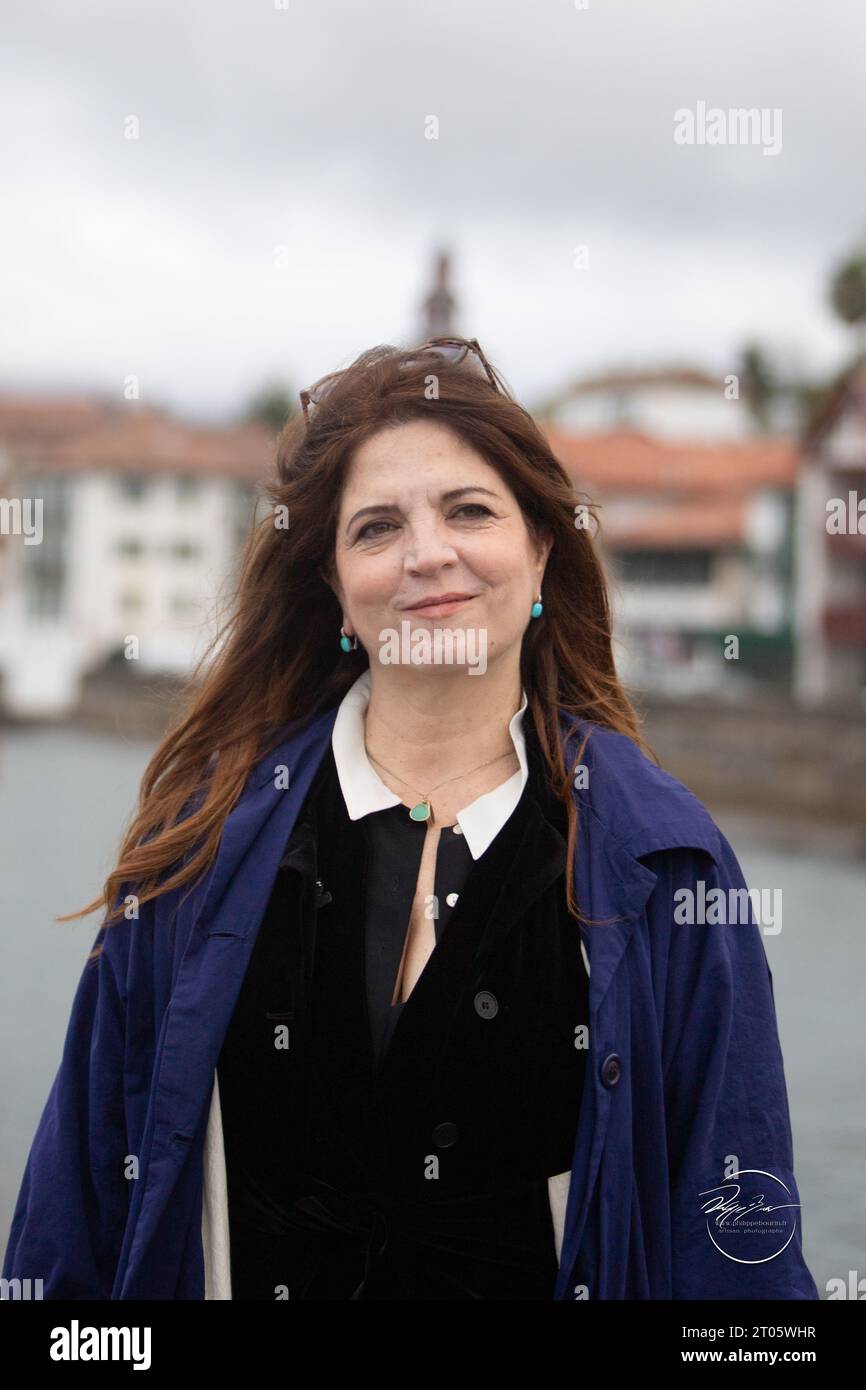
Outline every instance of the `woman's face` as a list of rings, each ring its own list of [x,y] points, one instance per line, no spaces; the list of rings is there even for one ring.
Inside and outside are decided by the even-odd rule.
[[[468,643],[483,641],[488,665],[509,651],[519,657],[520,643],[538,594],[551,541],[536,546],[514,495],[497,471],[449,428],[434,422],[416,421],[381,430],[358,448],[348,470],[337,519],[334,589],[343,610],[343,626],[366,648],[371,666],[394,663],[394,647],[387,637],[408,622],[410,632],[465,629]],[[437,607],[416,607],[422,600],[457,594],[461,598]]]

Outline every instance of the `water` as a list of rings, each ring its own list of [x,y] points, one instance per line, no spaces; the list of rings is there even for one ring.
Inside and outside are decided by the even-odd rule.
[[[866,864],[830,853],[831,837],[819,836],[826,847],[820,855],[803,847],[782,850],[760,840],[754,824],[718,812],[715,819],[732,844],[749,885],[783,889],[783,927],[778,935],[763,934],[770,967],[791,1112],[795,1168],[803,1211],[802,1231],[805,1256],[821,1295],[829,1278],[847,1278],[849,1269],[866,1278],[866,1199],[863,1192],[866,1149],[866,1033],[863,1018],[863,981],[866,974]]]
[[[141,777],[155,743],[58,728],[3,731],[0,759],[0,922],[3,928],[0,949],[0,1245],[4,1246],[30,1144],[60,1058],[74,991],[101,918],[95,913],[78,923],[55,924],[53,916],[80,908],[101,890],[134,807]],[[783,889],[782,932],[763,937],[772,972],[794,1133],[795,1170],[801,1191],[805,1256],[821,1293],[829,1277],[846,1278],[852,1268],[866,1278],[866,1203],[863,1195],[866,1107],[862,1005],[866,942],[863,905],[866,894],[866,864],[834,854],[834,838],[816,832],[811,845],[780,848],[768,828],[717,811],[716,820],[730,840],[751,886]]]

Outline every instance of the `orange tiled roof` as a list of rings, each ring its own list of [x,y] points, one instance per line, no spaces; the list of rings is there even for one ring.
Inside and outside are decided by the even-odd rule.
[[[58,440],[97,426],[118,408],[101,400],[82,396],[48,397],[17,393],[13,395],[0,395],[0,443],[11,447],[49,440]]]
[[[208,428],[174,420],[158,409],[132,405],[107,410],[84,426],[49,435],[38,429],[28,436],[21,431],[13,444],[16,459],[51,470],[73,472],[103,469],[121,473],[183,472],[256,481],[271,467],[275,456],[275,440],[263,426],[251,425]],[[3,413],[0,407],[0,439],[3,431]]]
[[[733,442],[714,444],[661,440],[631,431],[579,435],[568,433],[560,427],[548,426],[544,430],[554,452],[579,489],[603,499],[606,492],[740,493],[765,487],[793,488],[800,457],[794,442],[774,438],[742,444]]]
[[[600,540],[614,550],[641,549],[719,549],[741,546],[745,538],[746,501],[744,497],[714,495],[695,498],[648,511],[645,516],[634,516],[621,520],[612,515],[606,520],[602,508]]]

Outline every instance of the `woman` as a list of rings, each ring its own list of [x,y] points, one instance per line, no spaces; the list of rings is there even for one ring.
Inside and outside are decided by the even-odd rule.
[[[556,1299],[817,1298],[801,1249],[788,1108],[770,975],[757,922],[684,915],[683,905],[743,899],[744,881],[731,849],[699,801],[650,759],[612,660],[608,595],[583,506],[540,431],[472,341],[444,339],[409,352],[375,348],[302,395],[303,414],[284,429],[268,513],[251,535],[233,615],[183,717],[146,769],[138,811],[101,900],[107,914],[76,994],[64,1055],[29,1157],[5,1261],[5,1277],[42,1277],[47,1298]],[[753,1173],[762,1173],[760,1232],[742,1223]]]

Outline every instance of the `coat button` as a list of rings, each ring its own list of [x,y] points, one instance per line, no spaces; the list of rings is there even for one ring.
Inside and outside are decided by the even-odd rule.
[[[622,1074],[622,1063],[620,1055],[612,1052],[606,1056],[601,1065],[600,1074],[602,1082],[606,1087],[611,1088],[619,1082]]]
[[[491,993],[487,991],[482,991],[477,993],[474,999],[474,1007],[476,1012],[481,1018],[488,1019],[495,1017],[498,1012],[498,1002],[495,996]]]
[[[445,1148],[452,1146],[456,1142],[458,1135],[457,1125],[452,1122],[443,1122],[436,1125],[432,1133],[433,1142],[439,1147]]]

